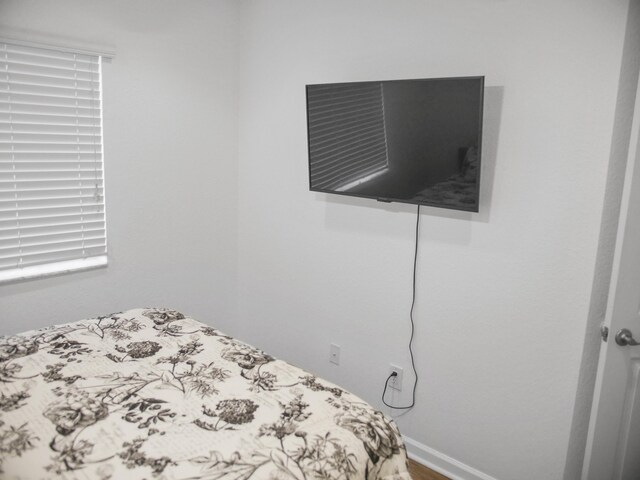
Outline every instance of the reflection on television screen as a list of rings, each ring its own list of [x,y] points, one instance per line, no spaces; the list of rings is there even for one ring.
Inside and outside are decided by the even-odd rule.
[[[307,86],[307,98],[310,189],[317,191],[374,198],[380,200],[423,204],[472,211],[478,210],[483,84],[483,77],[312,85]]]

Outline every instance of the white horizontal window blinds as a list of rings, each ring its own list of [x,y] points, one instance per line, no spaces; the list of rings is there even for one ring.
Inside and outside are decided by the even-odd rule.
[[[0,281],[77,269],[106,263],[106,236],[102,147],[101,94],[101,57],[4,43],[0,43]]]
[[[371,82],[366,84],[322,85],[310,86],[308,92],[308,111],[310,138],[312,142],[309,146],[311,183],[314,188],[334,190],[345,190],[364,181],[388,167],[382,83]]]

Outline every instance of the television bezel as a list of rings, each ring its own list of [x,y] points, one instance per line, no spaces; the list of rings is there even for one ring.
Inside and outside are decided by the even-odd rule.
[[[476,213],[479,212],[480,202],[480,181],[482,165],[482,152],[484,97],[484,82],[485,76],[480,75],[478,76],[444,77],[388,80],[357,81],[347,82],[307,84],[305,88],[306,102],[307,136],[309,190],[314,192],[334,194],[337,195],[371,199],[386,203],[400,203],[417,205],[421,205],[452,210],[464,211]],[[478,136],[478,172],[476,178],[476,201],[474,205],[470,207],[447,205],[438,202],[418,201],[410,199],[388,198],[362,194],[336,191],[331,189],[313,188],[311,181],[311,160],[309,114],[309,88],[319,86],[328,86],[359,85],[371,83],[398,83],[423,81],[426,82],[447,81],[450,80],[477,80],[479,83],[479,104],[478,117],[479,121]]]

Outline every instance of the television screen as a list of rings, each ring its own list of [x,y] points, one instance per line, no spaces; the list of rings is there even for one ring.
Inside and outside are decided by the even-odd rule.
[[[477,212],[479,196],[483,95],[484,77],[462,77],[458,78],[423,79],[306,85],[310,190],[315,191],[371,198],[387,202],[401,202]]]

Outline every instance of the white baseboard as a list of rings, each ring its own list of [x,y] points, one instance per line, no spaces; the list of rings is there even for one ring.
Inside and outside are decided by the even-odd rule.
[[[497,480],[497,479],[473,468],[442,453],[410,438],[403,435],[403,439],[407,448],[409,458],[453,480]]]

